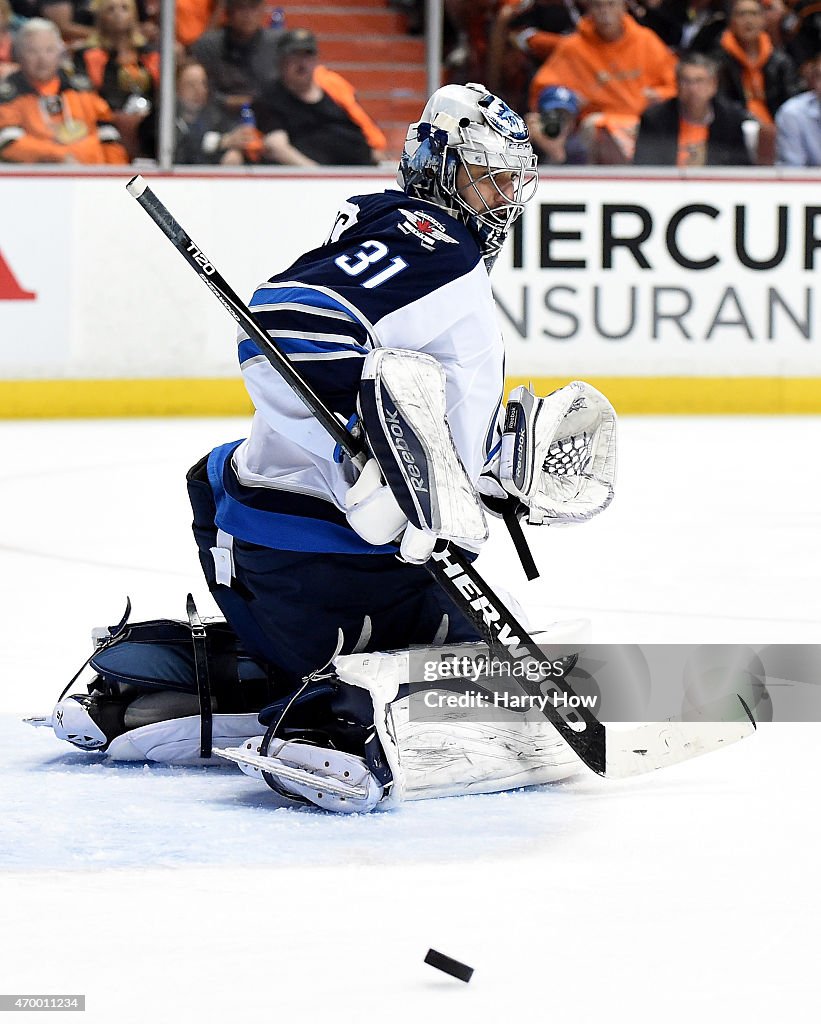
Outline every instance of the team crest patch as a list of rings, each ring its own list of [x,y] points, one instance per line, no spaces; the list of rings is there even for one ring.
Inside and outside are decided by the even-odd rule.
[[[520,115],[513,110],[502,100],[492,94],[488,94],[478,101],[483,110],[484,116],[489,125],[504,136],[518,142],[526,141],[529,136],[527,125]]]
[[[408,235],[413,235],[421,241],[423,248],[429,251],[433,250],[437,242],[441,242],[449,244],[458,244],[457,240],[448,235],[445,226],[427,214],[417,210],[413,211],[399,209],[405,220],[398,225],[399,230]]]

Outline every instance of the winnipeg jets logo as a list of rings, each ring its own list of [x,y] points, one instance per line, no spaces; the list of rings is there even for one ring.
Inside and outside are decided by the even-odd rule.
[[[457,240],[448,235],[443,224],[421,211],[411,211],[399,209],[405,220],[398,225],[399,230],[408,235],[412,234],[420,240],[423,248],[428,251],[432,251],[438,241],[449,244],[458,244]]]
[[[520,115],[513,110],[502,100],[491,93],[479,100],[479,105],[483,107],[486,121],[499,133],[515,141],[526,141],[529,135],[526,124]]]

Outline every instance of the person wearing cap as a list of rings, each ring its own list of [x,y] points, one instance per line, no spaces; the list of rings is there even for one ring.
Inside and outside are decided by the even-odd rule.
[[[641,118],[633,163],[640,165],[669,165],[683,167],[749,165],[752,161],[745,139],[745,123],[749,122],[757,130],[757,124],[743,107],[718,95],[718,70],[716,61],[705,55],[694,53],[681,58],[676,73],[678,92],[676,97],[648,109]]]
[[[190,48],[191,57],[205,68],[214,99],[227,114],[237,115],[243,106],[253,103],[278,76],[278,41],[281,34],[280,30],[261,27],[264,10],[264,0],[226,0],[226,26],[205,33]]]
[[[562,86],[551,86],[541,91],[537,103],[537,110],[529,113],[526,118],[532,142],[540,164],[565,165],[578,165],[587,163],[587,152],[581,137],[575,130],[580,107],[578,97],[570,90]]]
[[[384,135],[357,102],[352,85],[340,75],[318,64],[317,38],[307,29],[296,29],[282,33],[278,46],[279,80],[268,87],[254,106],[257,125],[264,137],[264,157],[265,162],[296,166],[347,165],[355,166],[378,163],[386,144]]]

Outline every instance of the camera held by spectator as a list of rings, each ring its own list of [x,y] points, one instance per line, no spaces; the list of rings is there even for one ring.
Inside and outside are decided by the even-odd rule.
[[[532,141],[540,163],[554,164],[582,164],[587,162],[587,154],[580,137],[574,134],[580,107],[579,99],[573,91],[563,86],[550,86],[541,91],[537,103],[537,111],[528,115],[527,119]]]
[[[561,86],[546,88],[540,96],[538,101],[542,130],[549,139],[556,139],[560,134],[573,126],[579,112],[579,103],[577,98],[571,90]]]

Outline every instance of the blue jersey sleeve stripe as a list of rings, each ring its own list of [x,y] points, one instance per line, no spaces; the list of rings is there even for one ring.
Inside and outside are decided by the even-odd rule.
[[[354,352],[364,356],[368,351],[361,346],[351,343],[313,341],[308,338],[277,338],[277,343],[287,354],[302,353],[345,353]]]
[[[365,358],[362,352],[352,350],[342,352],[336,351],[330,352],[308,353],[291,353],[290,358],[292,362],[308,362],[357,359],[361,361]]]
[[[280,303],[300,303],[320,309],[333,310],[344,313],[360,323],[366,324],[366,322],[356,309],[325,289],[303,285],[298,283],[284,283],[280,285],[264,285],[256,290],[250,304],[252,309],[258,305]]]
[[[238,345],[238,357],[240,366],[251,359],[261,356],[262,354],[258,346],[252,341],[247,338]]]
[[[285,336],[318,335],[328,340],[355,341],[364,344],[369,340],[369,333],[361,324],[349,319],[331,319],[322,313],[296,313],[292,311],[284,311],[268,306],[262,311],[254,309],[254,317],[258,324],[274,336]]]
[[[355,322],[350,312],[324,307],[320,310],[316,305],[304,303],[290,302],[258,303],[252,300],[252,308],[259,312],[273,311],[282,312],[293,312],[314,315],[321,315],[327,318]]]
[[[275,341],[278,348],[287,355],[299,354],[334,355],[343,356],[353,354],[360,356],[366,355],[368,350],[361,346],[354,343],[335,342],[314,340],[309,337],[276,337]],[[262,355],[262,351],[257,344],[249,339],[240,342],[238,349],[238,358],[241,365],[250,359]]]
[[[363,351],[367,350],[355,341],[347,337],[322,332],[270,329],[265,332],[277,342],[284,340],[312,342],[321,345],[355,347]]]

